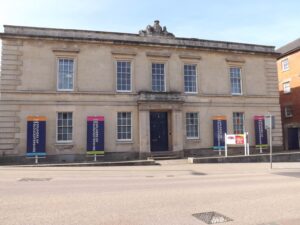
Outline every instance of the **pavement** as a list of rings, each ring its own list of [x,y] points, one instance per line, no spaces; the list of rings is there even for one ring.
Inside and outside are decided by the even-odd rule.
[[[0,225],[7,225],[80,225],[86,224],[93,225],[150,225],[154,224],[171,225],[202,225],[206,224],[192,215],[207,212],[217,212],[233,220],[231,221],[217,224],[232,225],[300,225],[300,163],[273,163],[274,169],[270,170],[269,163],[188,164],[186,160],[158,161],[162,165],[134,166],[95,167],[26,167],[0,166]],[[220,222],[223,220],[215,217],[214,221]]]

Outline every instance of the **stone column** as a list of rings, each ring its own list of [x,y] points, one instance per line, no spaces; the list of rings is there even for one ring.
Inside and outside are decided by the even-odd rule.
[[[173,110],[172,113],[172,134],[173,148],[172,148],[174,152],[178,152],[183,151],[183,130],[183,118],[182,111],[180,110]]]
[[[142,158],[150,154],[150,124],[149,111],[144,110],[140,110],[139,113],[139,129],[140,147],[140,155]]]

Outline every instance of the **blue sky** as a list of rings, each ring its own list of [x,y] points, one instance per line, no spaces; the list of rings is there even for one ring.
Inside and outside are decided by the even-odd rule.
[[[204,39],[271,45],[279,47],[300,37],[300,0],[294,0],[198,0],[172,1],[154,0],[150,1],[132,0],[123,1],[117,0],[59,0],[11,0],[1,2],[0,13],[0,31],[3,32],[2,24],[78,29],[82,29],[107,31],[133,33],[137,33],[140,29],[144,29],[148,24],[152,24],[155,19],[161,20],[161,26],[167,26],[169,32],[173,33],[178,37],[190,37]]]

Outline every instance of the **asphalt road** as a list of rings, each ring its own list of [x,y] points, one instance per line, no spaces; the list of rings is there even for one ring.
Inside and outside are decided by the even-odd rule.
[[[102,167],[72,167],[46,168],[0,167],[0,225],[113,225],[117,224],[130,225],[160,224],[165,225],[204,225],[205,223],[196,218],[193,214],[214,211],[222,214],[232,219],[233,221],[218,224],[235,225],[300,225],[300,163],[281,164],[274,164],[275,169],[271,171],[268,164],[263,163],[251,164],[188,164],[183,160],[176,161],[164,161],[161,166]],[[214,218],[218,221],[222,222],[221,218]]]

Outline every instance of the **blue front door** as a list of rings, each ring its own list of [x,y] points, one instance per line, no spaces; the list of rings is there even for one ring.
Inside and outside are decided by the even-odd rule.
[[[299,143],[298,128],[288,128],[288,149],[290,150],[299,149]]]
[[[150,112],[150,137],[151,147],[151,151],[167,151],[168,149],[168,113],[166,112]]]

